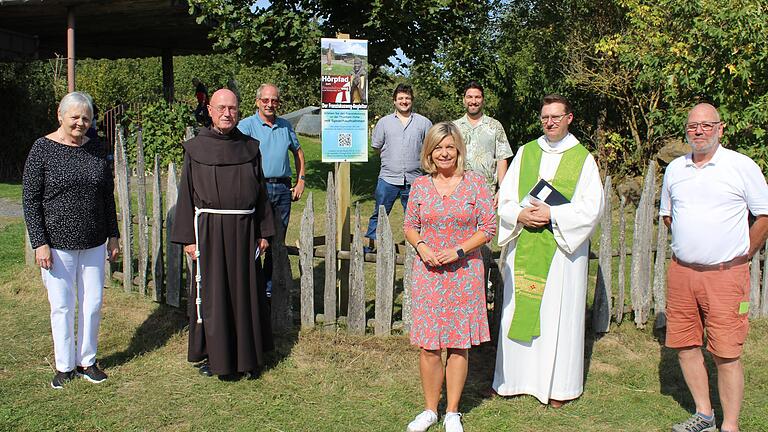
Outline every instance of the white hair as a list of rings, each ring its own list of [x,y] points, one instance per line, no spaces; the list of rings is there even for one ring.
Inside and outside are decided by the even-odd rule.
[[[259,99],[261,98],[262,90],[267,87],[274,87],[276,90],[277,96],[279,100],[280,96],[280,89],[275,84],[267,83],[262,83],[258,88],[256,92],[256,98]]]
[[[84,92],[75,91],[64,96],[60,102],[58,108],[58,113],[62,116],[72,108],[75,107],[85,107],[90,113],[90,117],[93,118],[93,104],[91,96]]]

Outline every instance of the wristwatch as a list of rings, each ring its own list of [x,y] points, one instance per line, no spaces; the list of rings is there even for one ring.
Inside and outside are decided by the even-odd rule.
[[[461,259],[465,258],[466,255],[464,250],[462,248],[458,248],[456,251],[458,258]]]
[[[305,176],[304,175],[300,175],[302,176],[299,176],[300,181],[301,180],[305,180]]]

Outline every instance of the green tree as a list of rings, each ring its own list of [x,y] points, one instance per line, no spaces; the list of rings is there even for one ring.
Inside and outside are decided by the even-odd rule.
[[[214,25],[211,34],[217,49],[233,53],[239,58],[257,65],[267,65],[274,62],[277,54],[283,59],[290,70],[306,74],[315,74],[319,63],[319,37],[334,37],[338,33],[348,33],[351,37],[369,40],[369,63],[372,75],[376,75],[380,66],[391,65],[389,59],[399,47],[406,56],[419,64],[433,60],[434,54],[441,45],[457,35],[468,34],[476,28],[474,17],[482,17],[488,2],[465,0],[403,0],[394,2],[382,0],[275,0],[267,8],[254,8],[251,0],[190,0],[190,12],[197,16],[198,21]]]
[[[49,62],[36,61],[19,63],[0,63],[0,93],[4,99],[0,106],[0,115],[7,125],[0,137],[0,147],[2,154],[0,161],[0,180],[20,179],[26,157],[34,140],[51,132],[58,126],[56,111],[58,102],[54,95],[54,77]]]
[[[710,101],[718,107],[726,126],[726,142],[754,158],[765,169],[768,165],[768,155],[764,143],[766,126],[768,122],[768,42],[768,12],[762,0],[706,0],[694,1],[672,0],[655,1],[639,0],[620,0],[620,5],[625,14],[625,25],[618,31],[593,42],[583,41],[569,53],[569,83],[590,93],[600,95],[618,107],[619,116],[617,130],[630,130],[631,138],[624,148],[633,166],[640,168],[656,152],[663,141],[671,137],[682,137],[685,116],[689,108],[697,102]]]

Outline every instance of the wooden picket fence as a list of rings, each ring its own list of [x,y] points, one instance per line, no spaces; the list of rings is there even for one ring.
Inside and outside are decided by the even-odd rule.
[[[325,236],[314,236],[314,197],[310,192],[302,218],[299,247],[287,245],[276,239],[271,244],[274,267],[271,305],[273,328],[280,330],[294,326],[293,295],[299,295],[301,328],[318,326],[333,331],[344,329],[353,334],[364,334],[369,327],[376,335],[389,335],[392,331],[407,332],[410,327],[410,294],[412,286],[411,265],[416,253],[412,247],[394,243],[389,219],[383,210],[377,233],[377,253],[363,255],[363,235],[353,235],[351,251],[336,250],[336,219],[339,213],[336,207],[334,177],[329,171],[326,195]],[[178,190],[178,171],[173,163],[169,164],[166,174],[166,187],[162,189],[159,160],[155,158],[150,177],[145,176],[147,169],[143,153],[143,141],[140,130],[137,135],[135,167],[129,167],[123,131],[117,128],[114,152],[116,197],[118,202],[121,237],[122,262],[113,266],[118,268],[107,275],[108,280],[120,281],[126,292],[138,292],[160,302],[177,307],[181,304],[185,270],[187,284],[193,283],[192,262],[183,253],[181,246],[168,242],[173,223]],[[322,288],[322,313],[315,313],[315,271],[319,259],[327,263],[350,260],[349,275],[339,275],[335,264],[325,265],[324,284]],[[366,319],[365,262],[376,265],[376,287],[374,317]],[[404,292],[402,304],[402,319],[393,322],[396,265],[404,265]],[[340,277],[349,278],[348,310],[339,310],[338,281]],[[300,290],[294,288],[289,255],[299,256]],[[360,233],[361,224],[359,207],[355,207],[352,233]],[[148,187],[152,189],[151,215],[145,198]],[[279,220],[275,219],[275,230],[283,230]],[[187,129],[186,140],[193,136],[192,129]],[[501,286],[498,274],[495,282]]]
[[[669,253],[668,229],[659,215],[656,203],[657,180],[659,176],[656,161],[650,161],[645,174],[642,192],[635,213],[632,249],[630,257],[630,306],[625,305],[626,263],[628,257],[626,249],[626,197],[621,195],[618,207],[619,225],[617,234],[619,250],[613,251],[612,240],[614,231],[612,214],[614,193],[610,176],[605,179],[605,209],[600,224],[601,230],[598,257],[598,269],[592,313],[592,328],[597,333],[609,332],[611,320],[620,325],[626,313],[632,312],[636,327],[643,328],[647,325],[652,309],[655,314],[654,328],[666,327],[666,271]],[[768,255],[768,243],[763,251],[754,256],[751,263],[751,288],[749,318],[768,317],[768,260],[760,258]],[[613,285],[614,275],[612,268],[614,259],[618,259],[618,267],[615,278],[617,282]]]
[[[300,258],[301,281],[300,286],[300,322],[303,329],[318,326],[331,332],[341,328],[352,334],[363,335],[369,330],[377,336],[387,336],[393,333],[408,333],[412,324],[411,303],[414,280],[412,272],[413,261],[416,257],[415,249],[408,244],[395,243],[389,218],[383,206],[379,210],[379,220],[376,233],[376,253],[363,254],[364,245],[359,203],[355,205],[350,230],[353,234],[350,251],[336,249],[336,219],[339,213],[335,202],[336,186],[333,172],[328,172],[326,193],[325,237],[314,236],[315,215],[313,194],[309,194],[302,216],[298,251]],[[349,260],[348,304],[345,309],[339,308],[337,283],[339,275],[335,264],[338,260]],[[375,264],[375,292],[373,317],[366,319],[365,265]],[[315,314],[315,297],[314,276],[317,258],[325,259],[322,314]],[[403,266],[401,312],[400,320],[393,320],[396,268],[399,264]],[[488,266],[488,286],[496,289],[496,296],[500,301],[503,286],[497,264]],[[491,309],[488,314],[493,324],[501,317],[493,314]]]
[[[359,204],[354,207],[351,230],[353,234],[350,250],[337,250],[337,227],[336,186],[333,172],[329,172],[327,181],[324,236],[315,236],[314,194],[309,193],[301,220],[298,246],[287,245],[277,240],[272,242],[274,268],[271,306],[273,327],[279,332],[300,323],[302,329],[318,327],[328,331],[346,331],[352,334],[364,334],[368,331],[378,336],[409,332],[411,324],[411,295],[414,283],[411,270],[417,252],[408,244],[395,244],[387,212],[381,206],[375,254],[364,254]],[[120,281],[126,292],[137,292],[159,302],[179,308],[184,292],[183,280],[194,284],[194,278],[189,272],[193,262],[183,255],[182,247],[168,241],[173,224],[178,191],[178,171],[172,162],[167,168],[165,189],[161,187],[159,157],[155,157],[148,183],[141,131],[137,136],[135,167],[129,167],[126,155],[126,145],[122,129],[118,126],[114,148],[116,197],[118,201],[121,238],[122,262],[107,267],[106,282]],[[611,323],[621,324],[626,316],[633,316],[636,327],[645,328],[654,310],[656,328],[665,326],[666,284],[666,267],[668,259],[668,230],[659,217],[656,205],[656,181],[659,175],[656,163],[651,160],[646,171],[642,193],[634,215],[632,250],[628,254],[626,238],[627,198],[620,195],[617,206],[610,176],[605,179],[605,209],[601,222],[597,256],[598,266],[590,326],[596,334],[610,331]],[[751,287],[750,318],[768,317],[768,262],[755,255],[751,267]],[[497,332],[499,316],[494,312],[503,301],[503,284],[498,264],[505,258],[497,256],[487,258],[490,327]],[[375,265],[375,294],[372,317],[366,319],[365,265]],[[400,320],[393,320],[396,268],[403,265],[401,312]],[[348,300],[345,310],[339,307],[339,278],[348,278]],[[298,290],[294,285],[289,255],[298,256],[300,274]],[[320,261],[324,261],[324,285],[315,288],[315,273]],[[337,271],[340,260],[349,260],[349,274],[339,275]],[[613,208],[618,210],[618,229],[613,226]],[[629,283],[630,302],[625,304],[625,286]],[[145,201],[148,187],[152,190],[151,206]],[[322,300],[322,308],[315,308],[316,292]],[[27,239],[28,264],[34,263]],[[276,230],[283,230],[279,219],[275,218]],[[187,128],[186,139],[193,137],[193,129]],[[624,275],[629,260],[629,281]],[[135,187],[136,205],[130,200]],[[617,248],[612,246],[616,230]],[[300,313],[294,323],[294,312]]]

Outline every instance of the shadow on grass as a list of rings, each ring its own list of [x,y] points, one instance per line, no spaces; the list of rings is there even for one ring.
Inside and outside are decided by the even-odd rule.
[[[606,333],[595,333],[591,327],[592,319],[591,320],[592,312],[591,306],[587,311],[585,316],[586,318],[586,322],[584,338],[584,361],[583,384],[585,388],[588,379],[591,363],[595,343],[601,339]]]
[[[286,288],[288,289],[288,305],[290,317],[288,324],[288,328],[283,330],[278,330],[274,328],[274,319],[272,323],[272,330],[274,349],[266,354],[266,361],[263,367],[263,371],[267,371],[273,368],[279,364],[291,354],[293,348],[298,341],[298,334],[301,323],[301,315],[300,272],[295,276],[290,264],[287,269],[287,277],[290,282]]]
[[[100,365],[105,368],[109,368],[127,363],[133,358],[153,351],[165,345],[172,336],[185,329],[189,325],[187,302],[183,299],[179,308],[162,304],[136,329],[127,348],[99,360]],[[294,326],[283,333],[278,333],[273,330],[274,350],[267,354],[265,370],[269,370],[290,355],[292,348],[298,340],[298,326]],[[293,279],[294,286],[298,286],[299,280]]]
[[[461,400],[460,411],[468,413],[483,403],[483,401],[492,397],[491,389],[495,367],[497,339],[493,340],[472,348],[469,353],[469,369],[463,394]],[[446,398],[441,398],[440,412],[444,412],[445,408]]]
[[[678,361],[677,350],[669,348],[663,345],[663,335],[660,335],[661,352],[658,371],[661,394],[670,396],[683,408],[692,413],[696,411],[695,403],[686,383]],[[716,371],[716,367],[713,358],[707,351],[703,352],[706,367],[708,374],[709,387],[710,391],[709,397],[715,412],[722,412],[718,394],[718,388]],[[663,329],[653,332],[655,333],[665,331]]]
[[[125,350],[114,353],[98,361],[103,367],[108,368],[123,364],[135,357],[155,350],[165,345],[168,340],[175,334],[182,330],[187,324],[187,319],[183,309],[165,305],[160,305],[155,310],[137,329],[132,337],[128,346]]]

